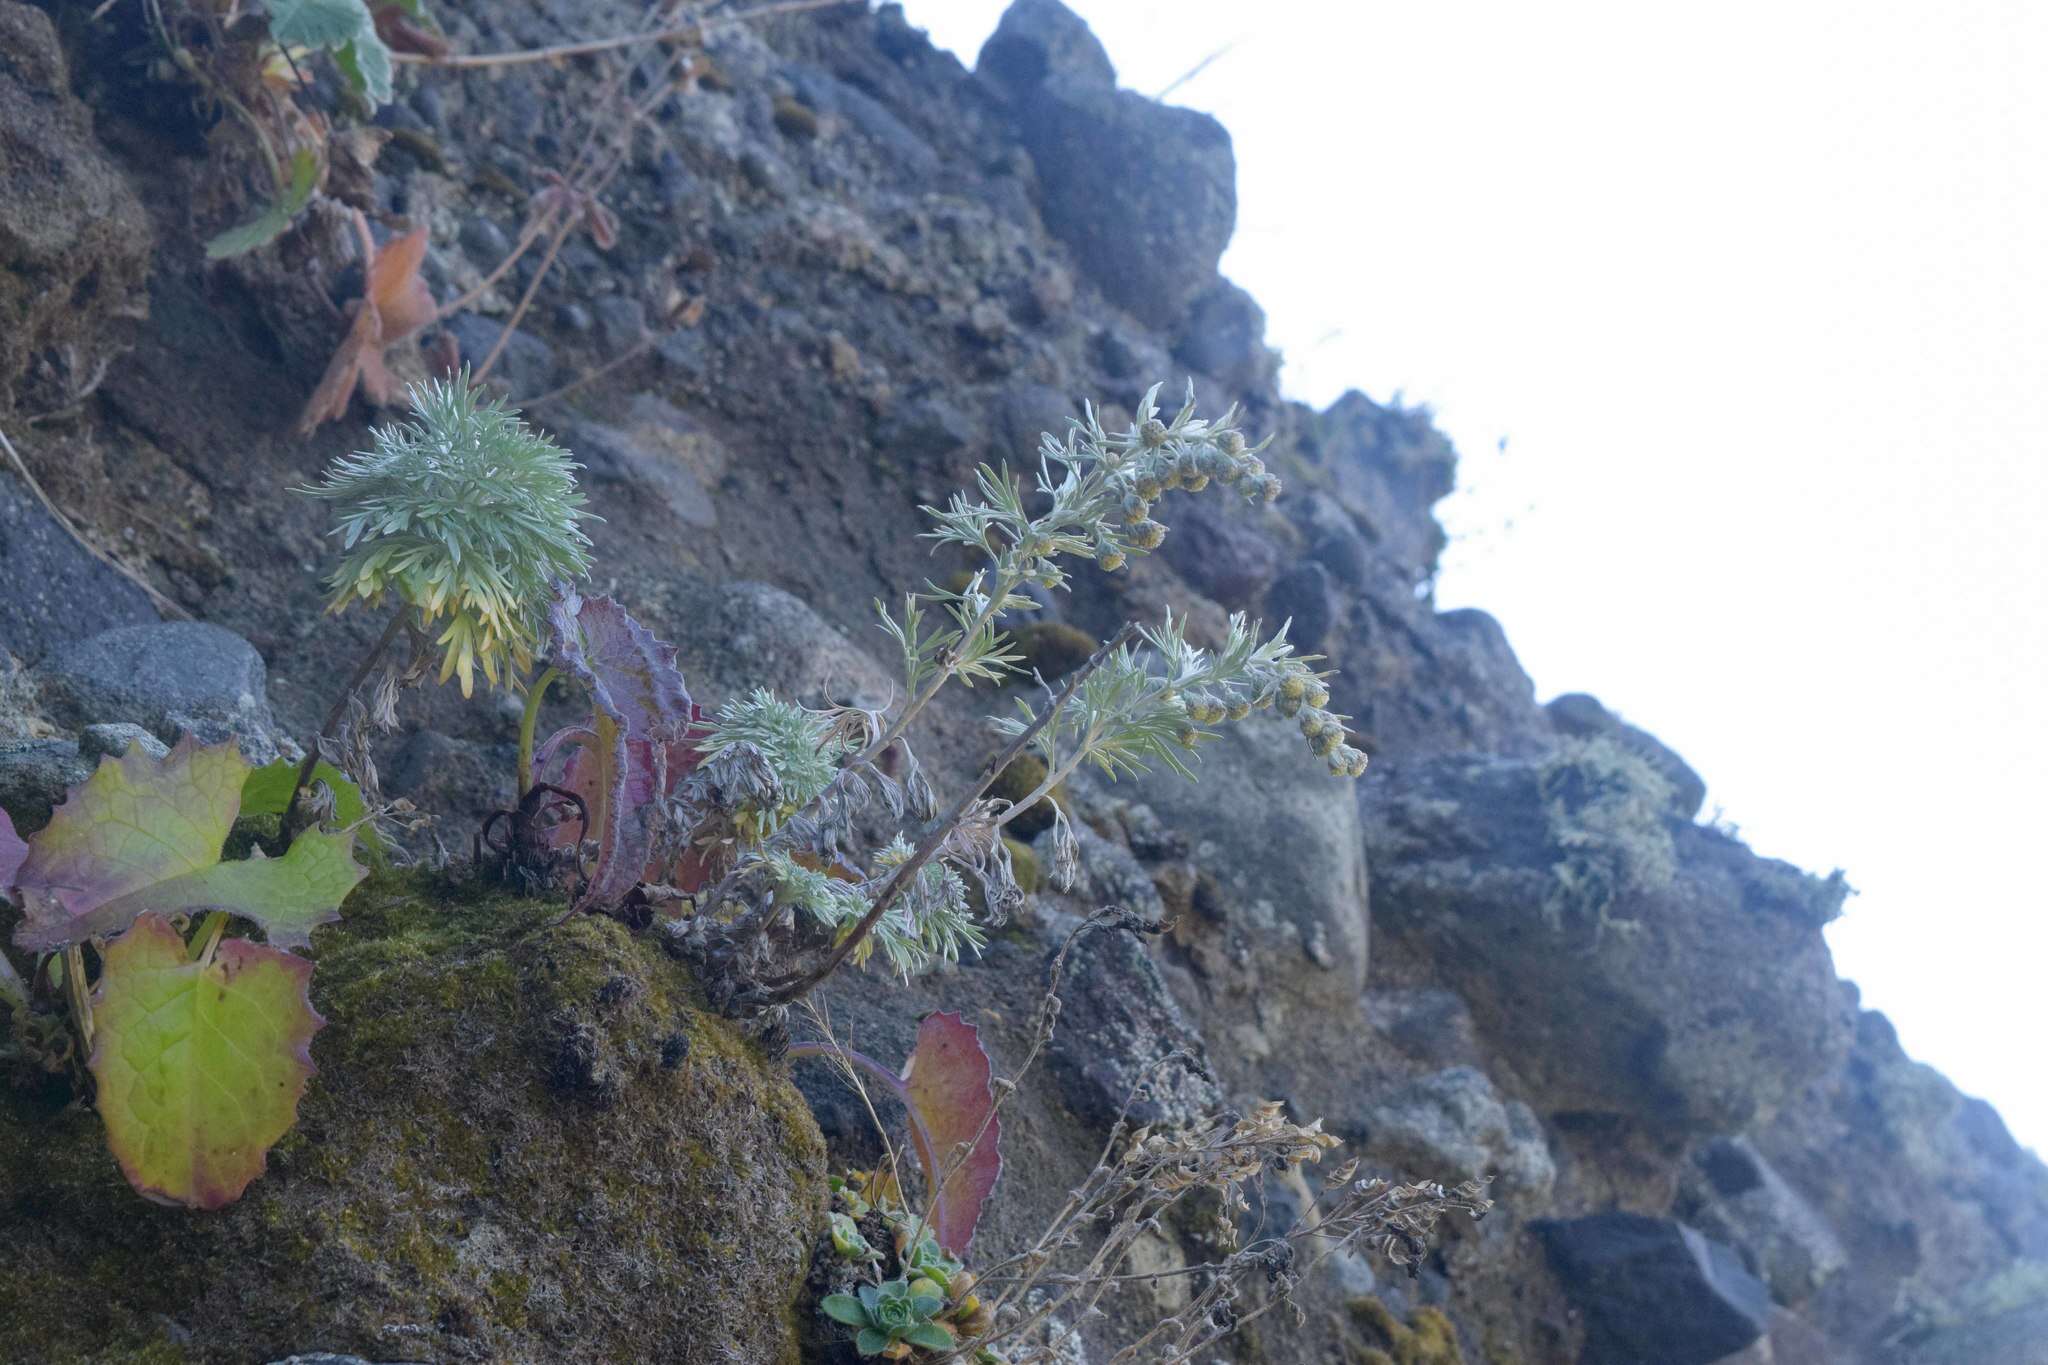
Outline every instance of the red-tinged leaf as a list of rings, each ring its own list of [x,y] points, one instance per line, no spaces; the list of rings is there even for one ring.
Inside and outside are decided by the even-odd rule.
[[[416,22],[416,15],[407,4],[385,3],[374,7],[374,26],[379,36],[392,51],[413,54],[435,59],[445,56],[451,50],[447,39]]]
[[[35,835],[12,878],[24,914],[15,939],[25,950],[44,951],[125,930],[146,910],[170,915],[217,908],[260,923],[275,944],[304,946],[313,927],[339,917],[339,905],[366,873],[352,860],[353,831],[304,830],[282,858],[222,863],[219,856],[239,809],[249,769],[232,741],[207,748],[188,737],[163,760],[152,759],[137,744],[118,760],[108,756]]]
[[[552,663],[586,683],[597,711],[618,721],[629,740],[671,742],[681,738],[694,717],[692,703],[677,664],[676,648],[659,640],[608,596],[586,599],[566,585],[559,585],[548,615],[553,636]]]
[[[566,585],[558,585],[549,616],[552,633],[551,663],[583,681],[592,696],[593,721],[576,732],[578,747],[568,757],[560,784],[582,796],[590,813],[590,836],[598,843],[598,860],[579,907],[615,904],[643,880],[659,880],[668,870],[651,862],[661,813],[658,801],[699,758],[687,732],[699,714],[690,699],[672,646],[660,641],[608,597],[585,599]],[[575,837],[572,824],[556,825],[556,844]],[[560,736],[544,747],[553,752],[566,738]]]
[[[291,1126],[313,1067],[308,1044],[324,1022],[307,999],[312,963],[285,952],[237,939],[223,941],[209,959],[192,960],[181,934],[152,912],[107,948],[93,1002],[95,1045],[90,1063],[111,1148],[132,1186],[155,1202],[212,1210],[233,1202],[264,1169],[268,1150]]]
[[[353,306],[356,310],[350,329],[337,349],[294,428],[298,435],[305,436],[327,421],[338,420],[345,415],[363,372],[365,357],[376,353],[376,344],[381,332],[381,321],[375,309],[359,300]]]
[[[958,1257],[966,1254],[982,1209],[1001,1173],[1000,1119],[995,1113],[991,1061],[979,1041],[978,1030],[953,1011],[929,1014],[920,1027],[905,1079],[907,1100],[916,1115],[912,1133],[921,1158],[931,1181],[940,1171],[958,1166],[936,1194],[930,1220],[942,1249]],[[962,1159],[961,1149],[972,1143],[972,1151]]]
[[[4,809],[0,809],[0,897],[6,897],[14,885],[16,874],[28,851],[27,845],[18,836],[10,818]]]

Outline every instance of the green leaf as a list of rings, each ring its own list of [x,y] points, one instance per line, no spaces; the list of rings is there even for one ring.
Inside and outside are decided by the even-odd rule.
[[[878,1355],[891,1344],[890,1337],[884,1332],[871,1327],[862,1329],[858,1334],[856,1340],[857,1350],[864,1356]]]
[[[351,42],[357,34],[374,23],[364,0],[267,0],[272,38],[281,46],[301,46],[317,48],[339,48]]]
[[[388,48],[372,26],[366,25],[352,40],[335,51],[336,62],[353,89],[375,106],[389,103],[393,96],[393,61]]]
[[[955,1336],[944,1327],[934,1323],[925,1323],[913,1327],[903,1334],[902,1339],[915,1346],[929,1350],[940,1351],[951,1350],[957,1343]]]
[[[166,915],[218,908],[260,923],[275,945],[304,946],[313,927],[338,917],[340,903],[366,873],[352,859],[353,832],[304,831],[281,858],[220,864],[220,851],[237,815],[249,769],[232,742],[205,748],[189,737],[160,762],[136,746],[120,759],[106,758],[34,838],[15,879],[24,916],[15,939],[24,950],[45,951],[124,930],[147,909]]]
[[[308,1047],[324,1021],[309,1004],[310,961],[239,939],[223,941],[209,960],[191,961],[184,939],[160,916],[148,913],[106,950],[93,1004],[96,1043],[90,1062],[111,1149],[133,1187],[153,1201],[193,1208],[215,1209],[234,1201],[264,1169],[267,1151],[294,1123],[299,1100],[314,1069]]]
[[[313,769],[312,780],[325,783],[334,795],[334,824],[340,828],[356,828],[365,852],[373,864],[382,866],[385,860],[382,840],[372,825],[366,823],[369,812],[359,785],[330,763],[320,759]],[[300,765],[289,760],[281,759],[250,772],[242,790],[240,818],[283,814],[288,807]]]
[[[859,1327],[866,1324],[867,1316],[858,1299],[846,1294],[834,1294],[822,1299],[820,1309],[829,1317],[844,1324]]]
[[[206,245],[208,259],[217,260],[245,253],[267,244],[283,233],[309,200],[318,176],[319,160],[311,149],[302,148],[292,158],[289,183],[280,188],[279,197],[255,219],[219,234]]]
[[[271,16],[271,36],[281,47],[299,46],[330,50],[351,87],[375,106],[390,102],[392,95],[393,64],[390,51],[376,31],[373,14],[364,0],[266,0]]]

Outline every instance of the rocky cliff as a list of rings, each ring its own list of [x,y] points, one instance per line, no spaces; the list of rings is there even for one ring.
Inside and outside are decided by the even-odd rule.
[[[1160,555],[1046,601],[1021,629],[1036,658],[1170,606],[1212,635],[1233,609],[1279,620],[1340,671],[1335,698],[1374,764],[1358,790],[1301,771],[1257,725],[1206,751],[1201,781],[1079,785],[1085,878],[1073,897],[1041,893],[980,960],[902,988],[857,975],[831,986],[833,1016],[875,1054],[902,1056],[923,1010],[967,1010],[1001,1062],[1022,1053],[1049,949],[1074,916],[1110,899],[1173,922],[1157,942],[1121,938],[1081,957],[1052,1054],[1010,1120],[1010,1167],[982,1237],[1017,1247],[1084,1170],[1135,1077],[1176,1049],[1203,1060],[1143,1100],[1162,1119],[1273,1096],[1346,1138],[1374,1169],[1418,1179],[1491,1177],[1495,1214],[1451,1232],[1413,1280],[1343,1257],[1305,1286],[1301,1319],[1267,1318],[1229,1347],[1233,1361],[1915,1364],[2048,1361],[2048,1173],[1988,1108],[1913,1061],[1833,970],[1821,933],[1845,892],[1699,822],[1703,785],[1684,760],[1586,695],[1539,702],[1495,621],[1430,599],[1456,456],[1426,415],[1350,394],[1321,413],[1280,399],[1258,304],[1216,272],[1236,208],[1231,142],[1215,121],[1120,90],[1101,46],[1057,0],[1018,0],[971,72],[883,5],[792,14],[714,30],[693,87],[651,109],[606,197],[617,242],[569,241],[508,339],[501,334],[536,262],[487,289],[450,332],[471,360],[506,342],[496,373],[588,468],[599,583],[675,642],[700,701],[767,684],[806,698],[886,700],[890,681],[868,603],[956,567],[926,553],[921,513],[985,460],[1020,459],[1088,399],[1125,416],[1149,382],[1191,375],[1205,408],[1241,403],[1290,493],[1260,512],[1187,505]],[[399,73],[399,97],[330,171],[328,199],[268,249],[209,263],[202,244],[250,207],[217,110],[167,71],[140,0],[108,9],[0,0],[0,429],[86,539],[141,571],[157,601],[80,548],[12,471],[0,475],[0,804],[31,828],[118,724],[238,735],[257,750],[308,733],[369,628],[322,614],[323,510],[291,491],[364,438],[366,407],[304,440],[292,433],[353,298],[345,204],[381,226],[429,228],[425,281],[444,300],[475,286],[520,231],[530,196],[574,155],[598,83],[648,57]],[[775,1359],[788,1339],[719,1307],[715,1251],[652,1240],[640,1274],[577,1273],[542,1233],[583,1219],[586,1237],[649,1237],[602,1184],[450,1209],[290,1155],[259,1200],[205,1236],[107,1224],[113,1167],[20,1156],[21,1105],[0,1112],[0,1244],[39,1247],[4,1289],[40,1299],[119,1248],[224,1256],[321,1306],[254,1330],[195,1288],[150,1299],[106,1329],[105,1359],[234,1359],[328,1346],[414,1360],[606,1358],[561,1315],[591,1313],[614,1344],[687,1340],[686,1299],[737,1353],[672,1358]],[[819,1159],[753,1055],[676,1002],[699,1043],[677,1079],[640,1056],[618,1068],[629,1098],[600,1108],[533,1073],[527,1163],[488,1178],[560,1181],[560,1145],[645,1135],[699,1164],[718,1124],[768,1125],[729,1184],[752,1202],[776,1175],[775,1231],[811,1210]],[[386,789],[436,818],[420,847],[467,851],[480,812],[508,803],[516,709],[408,697],[405,732],[377,754]],[[434,10],[461,51],[527,49],[627,29],[641,10],[620,0],[442,0]],[[250,1252],[254,1219],[295,1201],[403,1231],[425,1268],[340,1240],[321,1259]],[[827,1075],[799,1077],[837,1164],[869,1154],[866,1115]],[[946,712],[935,766],[958,778],[995,751],[975,706]],[[711,1084],[708,1056],[732,1070],[692,1126],[647,1097]],[[1159,1304],[1135,1291],[1090,1332],[1099,1358]],[[641,1012],[677,988],[607,938]],[[719,1177],[695,1167],[653,1182],[689,1218]],[[750,1246],[746,1272],[782,1312],[780,1243]],[[10,1358],[79,1359],[74,1337],[33,1345],[9,1322]],[[476,967],[501,983],[549,970],[514,951]],[[1162,1268],[1205,1256],[1191,1232],[1160,1232]],[[734,1085],[765,1098],[754,1119],[719,1108]],[[506,1029],[556,1029],[511,998]],[[503,1094],[453,1097],[505,1123]],[[325,1112],[318,1125],[432,1120]],[[57,1244],[46,1223],[85,1209]]]

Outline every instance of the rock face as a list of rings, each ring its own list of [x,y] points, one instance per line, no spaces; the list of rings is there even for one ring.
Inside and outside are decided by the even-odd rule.
[[[1545,1225],[1541,1230],[1568,1296],[1586,1313],[1586,1343],[1580,1365],[1632,1365],[1653,1360],[1663,1365],[1709,1365],[1748,1346],[1767,1330],[1770,1308],[1765,1287],[1744,1270],[1731,1252],[1678,1222],[1616,1213]]]
[[[1272,1098],[1342,1134],[1365,1171],[1413,1180],[1489,1176],[1496,1210],[1443,1236],[1410,1281],[1360,1253],[1302,1275],[1302,1316],[1271,1312],[1203,1359],[1426,1365],[1723,1360],[1729,1365],[1931,1365],[2027,1358],[2048,1292],[2048,1172],[1980,1105],[1910,1058],[1834,974],[1821,933],[1846,892],[1696,824],[1704,783],[1687,761],[1583,692],[1542,703],[1497,620],[1432,597],[1457,455],[1426,412],[1350,393],[1319,413],[1281,397],[1257,302],[1216,274],[1234,211],[1230,145],[1212,121],[1122,92],[1103,47],[1057,0],[1018,0],[970,72],[885,4],[763,17],[706,34],[710,71],[660,106],[606,192],[617,244],[565,243],[497,367],[521,395],[583,381],[529,412],[586,465],[596,591],[614,595],[678,649],[694,696],[709,706],[763,685],[812,704],[892,705],[902,681],[871,606],[974,567],[924,538],[925,514],[986,462],[1029,471],[1039,436],[1090,404],[1121,425],[1150,384],[1193,375],[1205,415],[1236,402],[1288,493],[1270,508],[1175,492],[1163,552],[1034,596],[1015,621],[1030,660],[1057,674],[1126,620],[1174,615],[1212,644],[1232,611],[1296,620],[1372,768],[1355,787],[1326,777],[1284,723],[1236,725],[1201,754],[1200,781],[1069,782],[1082,876],[1071,894],[1043,885],[973,960],[906,983],[848,972],[789,1021],[900,1065],[926,1009],[970,1017],[1006,1075],[1027,1056],[1064,931],[1108,903],[1161,926],[1082,939],[1055,1034],[1005,1110],[1006,1172],[973,1251],[980,1266],[1027,1247],[1100,1154],[1115,1113],[1158,1058],[1185,1053],[1134,1110],[1158,1124]],[[89,1120],[33,1092],[0,1099],[0,1359],[272,1360],[331,1351],[381,1361],[846,1358],[811,1315],[807,1349],[786,1314],[814,1234],[818,1171],[884,1160],[869,1107],[815,1060],[795,1069],[831,1149],[821,1158],[777,1069],[691,1010],[687,981],[643,938],[595,925],[517,936],[531,907],[448,893],[445,928],[371,896],[321,948],[316,990],[330,1019],[305,1123],[241,1206],[206,1220],[138,1206],[117,1182]],[[247,216],[204,103],[138,65],[140,9],[66,28],[68,79],[45,12],[0,0],[0,403],[76,410],[16,443],[59,505],[220,630],[160,627],[0,477],[0,644],[30,666],[0,665],[0,802],[28,829],[117,735],[276,714],[282,733],[308,734],[376,627],[362,614],[320,617],[328,511],[289,490],[366,441],[364,408],[302,442],[288,433],[335,344],[332,304],[353,278],[317,222],[248,258],[195,271],[207,235]],[[327,188],[386,231],[428,225],[426,276],[446,301],[497,265],[527,200],[587,137],[597,71],[579,61],[463,73],[404,66],[378,160]],[[414,851],[466,850],[481,813],[507,804],[517,709],[418,688],[376,758],[388,786],[435,818]],[[530,6],[442,0],[432,10],[460,51],[495,52],[587,39],[645,22],[630,0]],[[978,687],[925,713],[917,753],[945,798],[996,752],[986,720],[1032,692]],[[1184,1282],[1157,1280],[1078,1328],[1101,1361],[1156,1323]],[[492,346],[532,277],[529,257],[456,324],[472,356]],[[1215,1259],[1204,1227],[1164,1224],[1145,1244],[1155,1270]],[[75,401],[145,275],[154,306],[91,396]],[[92,1317],[74,1314],[108,1273],[127,1286]],[[1268,1183],[1272,1217],[1302,1208],[1300,1192]]]
[[[12,475],[0,475],[0,579],[10,586],[0,598],[0,650],[31,664],[60,644],[97,631],[157,621],[157,615],[144,592],[85,551]]]
[[[1667,787],[1617,748],[1566,751],[1541,764],[1465,756],[1426,763],[1366,792],[1365,818],[1378,932],[1408,939],[1471,1004],[1482,1034],[1542,1095],[1551,1113],[1609,1113],[1654,1125],[1728,1131],[1767,1115],[1846,1056],[1849,1022],[1834,999],[1832,967],[1819,933],[1826,887],[1794,881],[1789,902],[1778,899],[1777,872],[1722,835],[1669,820]]]
[[[14,407],[61,408],[77,393],[96,384],[102,367],[119,348],[121,322],[144,310],[141,287],[151,258],[148,222],[135,191],[93,137],[91,111],[71,94],[66,61],[48,15],[35,7],[7,0],[0,4],[0,183],[8,188],[0,200],[0,413]]]
[[[107,631],[60,647],[45,664],[46,687],[60,716],[79,724],[130,722],[140,724],[168,744],[190,733],[206,744],[235,738],[252,764],[263,765],[279,755],[279,732],[267,698],[265,663],[248,642],[221,627],[201,622],[173,622]]]
[[[980,66],[1013,100],[1016,127],[1037,168],[1044,219],[1106,295],[1151,327],[1174,330],[1211,277],[1235,227],[1235,165],[1227,132],[1209,115],[1164,105],[1114,86],[1114,72],[1101,48],[1061,5],[1046,3],[1014,8],[984,49]]]
[[[793,1361],[791,1315],[822,1201],[823,1153],[808,1111],[782,1072],[720,1022],[696,1012],[689,976],[648,940],[596,919],[545,929],[560,911],[543,903],[451,897],[430,877],[372,880],[352,899],[344,921],[317,934],[313,1000],[329,1022],[313,1043],[316,1074],[293,1132],[271,1153],[268,1172],[225,1212],[203,1216],[143,1204],[120,1178],[92,1112],[12,1090],[0,1097],[0,1358],[27,1363],[84,1360],[271,1362],[312,1344],[377,1360]]]

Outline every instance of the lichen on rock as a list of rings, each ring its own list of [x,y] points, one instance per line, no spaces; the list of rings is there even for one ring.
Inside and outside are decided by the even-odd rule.
[[[316,934],[315,1002],[330,1022],[312,1048],[319,1068],[293,1130],[239,1203],[206,1217],[140,1203],[119,1176],[93,1114],[46,1096],[0,1092],[0,1359],[23,1361],[253,1362],[314,1348],[427,1361],[794,1360],[792,1309],[822,1206],[824,1155],[813,1119],[784,1072],[724,1023],[699,1011],[691,976],[648,938],[596,917],[553,926],[558,906],[485,895],[425,873],[378,876],[353,896],[345,920]]]

